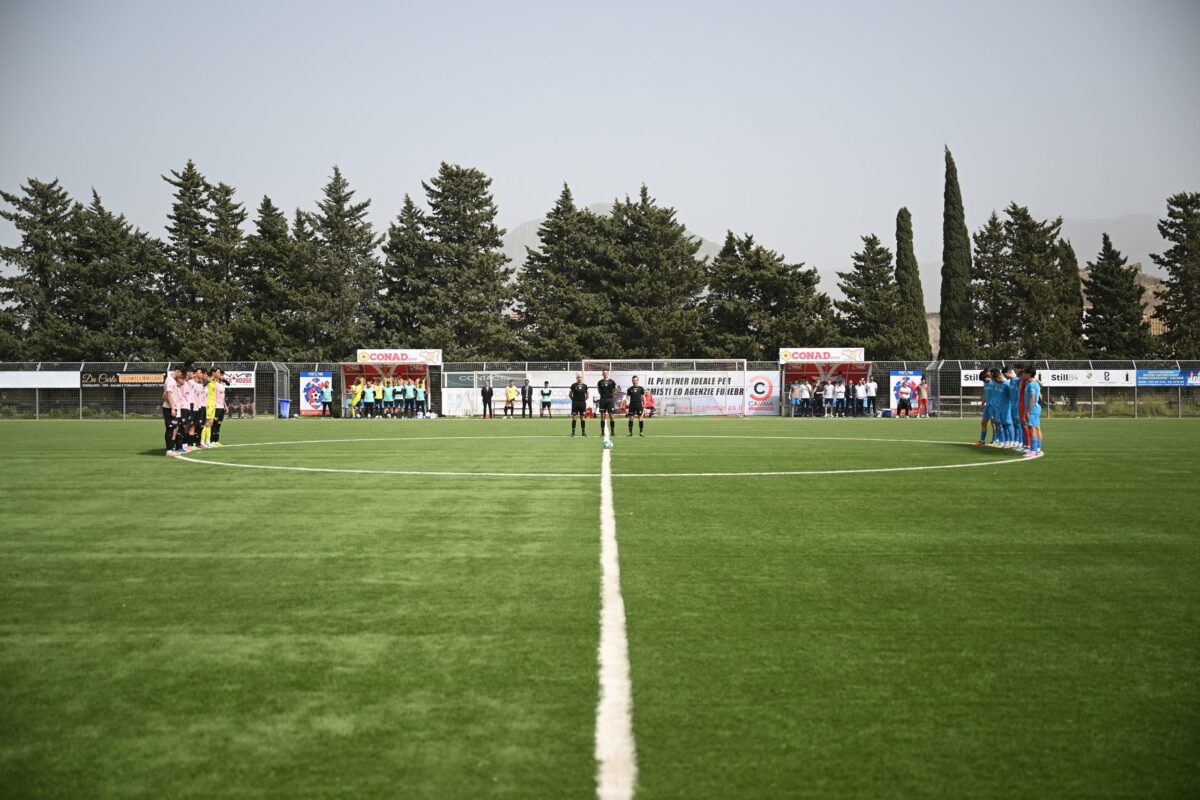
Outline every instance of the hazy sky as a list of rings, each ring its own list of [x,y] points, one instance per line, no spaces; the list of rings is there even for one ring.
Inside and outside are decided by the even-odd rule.
[[[1169,193],[1200,190],[1200,3],[1195,0],[1148,2],[604,2],[53,2],[0,0],[0,187],[13,192],[26,177],[58,178],[78,197],[95,187],[109,205],[149,231],[161,235],[171,191],[159,176],[193,158],[210,180],[232,183],[251,212],[265,193],[286,209],[313,207],[334,163],[339,164],[382,227],[444,160],[478,167],[492,177],[502,225],[509,228],[546,213],[566,180],[584,205],[635,193],[643,182],[695,232],[718,242],[728,227],[824,270],[845,269],[862,233],[876,232],[891,246],[896,210],[906,204],[914,215],[917,255],[924,261],[940,258],[943,143],[956,155],[971,230],[1013,199],[1042,215],[1093,218],[1138,213],[1161,215]]]

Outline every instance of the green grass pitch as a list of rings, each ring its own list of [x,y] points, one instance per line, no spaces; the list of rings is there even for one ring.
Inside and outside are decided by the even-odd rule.
[[[150,422],[0,422],[0,797],[585,798],[595,796],[594,728],[598,690],[600,441],[595,421],[587,439],[569,437],[567,420],[497,421],[230,421],[225,446],[181,463],[161,455],[161,425]],[[1183,797],[1200,795],[1200,422],[1192,420],[1046,420],[1046,458],[1022,462],[1006,451],[965,446],[978,433],[975,421],[670,419],[648,421],[646,438],[615,437],[613,490],[629,645],[639,798],[928,797]]]

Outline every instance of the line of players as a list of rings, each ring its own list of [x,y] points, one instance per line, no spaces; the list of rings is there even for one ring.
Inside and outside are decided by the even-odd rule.
[[[1042,457],[1042,432],[1040,424],[1041,409],[1040,400],[1041,388],[1036,369],[1029,367],[1021,369],[1008,366],[982,370],[980,377],[984,385],[984,397],[980,438],[975,444],[1014,449],[1024,453],[1025,458]],[[989,425],[991,421],[991,442],[986,442]]]
[[[601,425],[601,436],[605,437],[606,431],[605,422],[607,421],[608,439],[615,435],[615,420],[617,383],[610,378],[609,370],[604,370],[596,386],[598,394],[596,413]],[[577,373],[575,382],[567,389],[571,405],[571,436],[575,437],[577,422],[582,436],[586,437],[586,409],[589,392],[589,388],[582,373]],[[631,386],[624,392],[627,405],[626,414],[628,422],[628,436],[633,437],[634,420],[637,420],[639,438],[644,436],[645,407],[646,389],[640,385],[638,376],[634,375],[631,379]]]
[[[175,368],[168,373],[163,384],[162,409],[165,431],[164,435],[165,455],[174,456],[200,449],[222,446],[220,442],[221,425],[226,411],[225,394],[228,383],[220,367],[209,370],[188,364],[181,368]]]

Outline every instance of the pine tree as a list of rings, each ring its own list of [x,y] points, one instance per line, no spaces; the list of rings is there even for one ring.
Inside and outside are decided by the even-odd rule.
[[[1144,288],[1137,282],[1138,266],[1127,266],[1127,259],[1113,247],[1109,235],[1104,232],[1100,252],[1095,262],[1088,262],[1089,271],[1083,287],[1091,307],[1083,322],[1088,357],[1095,359],[1143,359],[1152,355],[1155,345],[1145,314]]]
[[[74,357],[74,332],[57,316],[63,286],[69,283],[68,273],[73,267],[71,256],[71,228],[76,205],[57,180],[46,182],[30,178],[21,188],[20,194],[0,192],[0,198],[12,208],[0,211],[0,217],[14,225],[21,239],[17,245],[0,247],[0,259],[11,268],[12,275],[0,278],[0,311],[7,318],[3,340],[3,357],[37,360]]]
[[[452,341],[451,308],[435,305],[447,299],[449,272],[440,270],[435,263],[433,246],[428,236],[426,216],[406,193],[402,208],[397,218],[389,227],[383,249],[384,256],[381,278],[381,294],[377,309],[377,329],[382,332],[385,343],[391,346],[406,347],[418,343],[422,346],[436,346]]]
[[[606,228],[607,219],[576,208],[569,188],[565,183],[558,199],[539,227],[539,247],[530,248],[517,284],[517,302],[523,351],[526,358],[534,360],[576,360],[589,353],[608,353],[617,342],[598,340],[598,336],[609,330],[612,311],[610,300],[604,289],[606,266],[611,260],[611,231]]]
[[[833,302],[842,315],[839,321],[842,335],[854,345],[866,348],[868,357],[875,360],[903,360],[901,351],[905,343],[900,323],[903,312],[896,284],[893,278],[892,254],[874,234],[862,237],[864,248],[853,255],[852,270],[837,273],[840,287],[846,299]]]
[[[818,291],[819,276],[816,269],[805,269],[802,263],[788,264],[781,255],[756,243],[749,233],[740,238],[728,231],[721,251],[709,266],[709,290],[704,301],[707,319],[708,353],[716,358],[745,358],[749,360],[774,360],[779,349],[800,342],[816,345],[834,344],[837,334],[831,303],[827,295]]]
[[[345,357],[357,347],[375,343],[373,335],[368,343],[362,338],[377,315],[376,306],[380,267],[375,253],[380,241],[367,217],[371,201],[354,202],[354,192],[336,164],[330,179],[323,189],[317,212],[309,216],[316,246],[314,267],[321,274],[316,283],[326,288],[323,316],[324,341],[314,343],[325,359],[335,360]]]
[[[1083,333],[1084,301],[1078,259],[1072,246],[1067,240],[1059,239],[1056,250],[1058,271],[1055,286],[1058,293],[1063,321],[1070,333],[1070,338],[1065,344],[1060,358],[1078,358],[1084,354]]]
[[[918,264],[914,250],[911,214],[907,208],[901,208],[897,214],[896,227],[896,270],[895,277],[901,308],[903,334],[905,339],[901,352],[902,360],[931,360],[932,356],[923,293]]]
[[[232,358],[239,360],[268,360],[284,358],[293,349],[289,336],[296,314],[295,299],[289,287],[295,260],[295,248],[289,231],[287,218],[268,196],[264,196],[257,209],[253,233],[246,237],[242,257],[244,302],[236,311],[231,324]]]
[[[1163,287],[1159,292],[1160,303],[1154,315],[1164,323],[1166,330],[1162,337],[1162,345],[1166,355],[1184,359],[1200,359],[1200,192],[1174,194],[1167,200],[1167,217],[1159,221],[1158,228],[1163,238],[1172,245],[1163,253],[1150,255],[1156,264],[1167,272]]]
[[[228,326],[245,300],[245,235],[242,227],[247,217],[244,206],[234,200],[236,189],[222,182],[211,188],[209,196],[211,219],[210,231],[205,244],[206,263],[204,276],[209,285],[203,293],[211,305],[210,319],[217,325]]]
[[[502,248],[504,231],[495,224],[497,210],[490,191],[491,179],[479,170],[442,162],[437,177],[424,184],[430,210],[427,220],[437,284],[446,287],[430,296],[432,303],[446,318],[437,330],[423,332],[422,346],[443,348],[446,358],[457,360],[504,360],[515,355],[516,343],[513,327],[508,317],[512,300],[511,273]]]
[[[950,151],[945,148],[945,168],[942,278],[940,308],[940,336],[939,357],[945,359],[960,359],[974,357],[976,349],[972,336],[971,301],[971,257],[970,244],[956,166]]]
[[[1063,220],[1039,221],[1033,218],[1027,209],[1012,202],[1005,212],[1004,226],[1009,267],[1015,284],[1016,316],[1016,355],[1028,359],[1054,359],[1069,358],[1078,351],[1079,341],[1071,328],[1072,321],[1064,303],[1059,236]]]
[[[305,361],[338,360],[347,356],[355,341],[361,341],[359,324],[351,312],[346,277],[326,255],[313,225],[312,215],[297,209],[292,220],[291,268],[283,281],[294,310],[285,329],[286,355],[288,360]]]
[[[978,346],[977,356],[990,360],[1011,359],[1017,354],[1016,333],[1017,316],[1016,289],[1012,274],[1012,264],[1007,251],[1007,240],[1004,227],[994,210],[985,224],[974,235],[974,256],[972,262],[972,307],[973,333]]]
[[[105,207],[97,193],[93,190],[92,201],[86,208],[78,207],[73,215],[73,278],[66,288],[58,313],[61,320],[76,332],[75,351],[78,358],[102,361],[155,360],[165,356],[162,345],[168,333],[163,325],[164,305],[162,296],[155,291],[155,286],[166,268],[167,256],[161,243],[131,225],[123,215],[116,215]]]
[[[690,236],[672,208],[659,206],[643,184],[637,200],[626,199],[615,203],[611,218],[614,246],[612,267],[605,276],[606,289],[614,311],[615,335],[619,336],[618,358],[677,357],[681,354],[701,352],[704,347],[700,299],[705,283],[705,263],[696,257],[701,241]]]

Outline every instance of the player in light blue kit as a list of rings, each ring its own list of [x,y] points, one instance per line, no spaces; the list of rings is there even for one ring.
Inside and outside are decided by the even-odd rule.
[[[995,431],[993,437],[992,446],[1004,448],[1010,447],[1013,432],[1010,411],[1010,392],[1008,383],[1003,379],[1000,368],[992,368],[990,372],[992,391],[993,423]]]
[[[1040,383],[1036,378],[1036,370],[1032,367],[1027,367],[1025,373],[1027,377],[1025,394],[1025,417],[1024,422],[1029,431],[1030,439],[1030,447],[1023,457],[1028,458],[1042,457],[1043,453],[1041,448],[1042,436],[1040,425]]]
[[[1013,435],[1008,446],[1013,449],[1024,451],[1024,436],[1023,423],[1020,413],[1021,369],[1010,366],[1004,370],[1004,376],[1009,388],[1009,412],[1013,426]]]
[[[979,440],[974,444],[977,446],[985,446],[991,409],[991,396],[992,386],[988,370],[984,369],[980,374],[980,379],[983,384],[983,398],[981,418],[981,430]],[[993,442],[995,435],[993,428]]]

